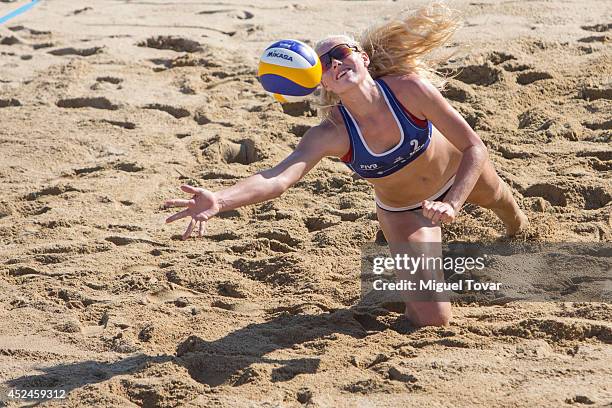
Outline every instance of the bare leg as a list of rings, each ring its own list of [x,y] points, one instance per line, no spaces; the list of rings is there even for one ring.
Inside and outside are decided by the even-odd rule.
[[[430,243],[424,246],[428,252],[425,256],[441,256],[441,231],[438,225],[432,225],[431,221],[422,216],[421,211],[414,211],[393,213],[377,208],[378,220],[387,240],[391,245],[392,253],[396,244],[417,243]],[[448,325],[452,314],[450,301],[406,301],[405,315],[417,326],[441,326]],[[399,279],[404,279],[399,272],[398,275]],[[443,274],[437,280],[443,280]]]
[[[508,236],[513,236],[528,226],[529,220],[520,208],[512,195],[511,190],[501,178],[497,174],[490,160],[487,160],[482,173],[467,201],[491,210],[498,216],[505,225]]]

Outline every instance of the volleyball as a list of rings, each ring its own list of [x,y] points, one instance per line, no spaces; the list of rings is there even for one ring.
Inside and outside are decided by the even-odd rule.
[[[298,101],[315,91],[321,80],[322,72],[321,64],[317,54],[309,45],[297,40],[288,39],[275,42],[267,47],[260,59],[258,70],[258,76],[263,87],[278,101],[282,103]]]

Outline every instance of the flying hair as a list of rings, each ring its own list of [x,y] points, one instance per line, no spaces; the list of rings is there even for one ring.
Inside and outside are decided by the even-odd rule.
[[[357,39],[345,34],[329,36],[317,43],[316,49],[326,41],[340,39],[345,41],[350,45],[354,44],[369,55],[370,63],[368,70],[373,79],[385,76],[394,75],[402,75],[415,73],[427,79],[439,89],[443,89],[447,79],[437,72],[436,67],[445,59],[424,59],[427,55],[447,42],[461,25],[458,13],[442,3],[433,3],[415,11],[404,10],[398,18],[367,28]],[[321,87],[320,94],[319,110],[323,118],[328,118],[332,108],[339,103],[339,97]]]

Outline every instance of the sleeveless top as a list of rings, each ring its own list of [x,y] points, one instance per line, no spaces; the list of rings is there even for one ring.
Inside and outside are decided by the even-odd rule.
[[[387,151],[379,154],[372,152],[368,146],[356,122],[349,111],[341,103],[339,107],[350,139],[350,150],[341,159],[348,167],[363,178],[380,178],[393,174],[414,160],[428,148],[432,131],[432,125],[430,121],[417,118],[404,108],[386,83],[380,79],[374,80],[379,87],[400,131],[400,140],[398,144]]]

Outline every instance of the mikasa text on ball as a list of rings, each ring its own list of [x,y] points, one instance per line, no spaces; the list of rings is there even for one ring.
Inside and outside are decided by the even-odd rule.
[[[288,39],[275,42],[266,48],[260,60],[258,72],[258,76],[265,90],[269,92],[280,102],[296,102],[315,91],[321,80],[322,70],[320,61],[315,51],[308,45],[297,40]]]

